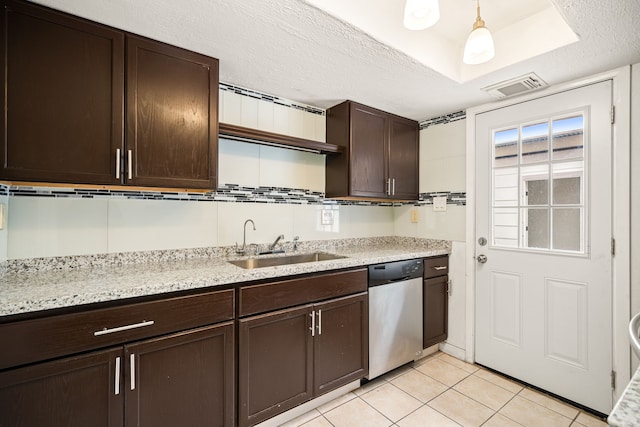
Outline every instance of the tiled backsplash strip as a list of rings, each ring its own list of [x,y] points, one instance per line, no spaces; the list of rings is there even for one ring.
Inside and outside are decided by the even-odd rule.
[[[447,197],[447,204],[463,206],[466,204],[466,192],[437,192],[421,193],[419,201],[409,202],[390,202],[326,199],[323,193],[308,190],[273,187],[245,187],[232,184],[223,185],[215,191],[203,193],[179,192],[171,192],[147,190],[99,189],[52,187],[14,186],[0,185],[0,195],[40,197],[102,198],[107,197],[154,200],[207,201],[244,203],[283,203],[296,204],[339,205],[389,206],[412,205],[428,205],[433,204],[433,197]]]

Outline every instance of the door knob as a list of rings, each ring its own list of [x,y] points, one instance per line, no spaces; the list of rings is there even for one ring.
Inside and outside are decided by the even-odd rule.
[[[476,258],[479,263],[483,264],[487,262],[487,258],[486,255],[482,254],[481,254],[476,257]]]

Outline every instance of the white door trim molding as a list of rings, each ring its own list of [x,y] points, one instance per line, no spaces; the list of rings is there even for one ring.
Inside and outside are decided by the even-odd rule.
[[[615,122],[613,128],[613,202],[612,211],[613,215],[612,234],[616,242],[616,251],[613,260],[612,330],[613,342],[604,345],[612,345],[613,369],[616,373],[616,388],[614,392],[614,401],[618,399],[631,377],[631,354],[627,336],[627,329],[630,316],[630,249],[631,241],[630,216],[631,174],[630,163],[631,147],[630,143],[631,113],[631,66],[626,66],[614,70],[552,87],[516,98],[492,103],[468,109],[466,115],[466,167],[467,173],[466,262],[466,360],[471,363],[475,361],[475,240],[476,236],[475,151],[475,139],[476,115],[489,111],[606,80],[613,79],[613,104],[615,108]]]

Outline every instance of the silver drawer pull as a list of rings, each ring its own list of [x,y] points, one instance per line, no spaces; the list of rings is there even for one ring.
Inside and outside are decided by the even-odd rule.
[[[139,323],[122,326],[109,329],[105,328],[102,330],[94,332],[94,336],[99,336],[117,332],[138,328],[149,326],[154,324],[154,321],[144,321]]]
[[[447,268],[447,266],[434,266],[433,269],[437,271],[446,270]]]
[[[135,372],[135,355],[133,352],[130,356],[130,390],[135,390],[135,386],[136,382],[135,377],[136,373]]]
[[[120,161],[121,163],[120,154],[120,148],[116,149],[116,163],[115,161],[116,168],[115,177],[116,179],[120,179]]]
[[[114,391],[115,395],[119,395],[120,391],[120,357],[116,357],[115,362],[115,389]]]

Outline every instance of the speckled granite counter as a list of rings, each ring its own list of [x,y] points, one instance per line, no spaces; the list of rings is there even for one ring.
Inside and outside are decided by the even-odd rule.
[[[138,257],[127,253],[126,258],[102,257],[76,257],[35,260],[10,266],[7,273],[1,278],[0,291],[0,316],[5,316],[114,300],[205,288],[237,283],[346,268],[399,260],[432,256],[450,253],[450,242],[424,239],[390,238],[374,238],[301,244],[298,253],[320,250],[346,256],[342,259],[246,270],[226,262],[239,257],[227,256],[231,251],[203,250],[198,257],[184,257],[180,251],[164,251],[144,253]]]
[[[607,420],[609,425],[615,427],[636,427],[640,425],[640,369],[638,369],[627,386],[621,397],[613,409]]]

